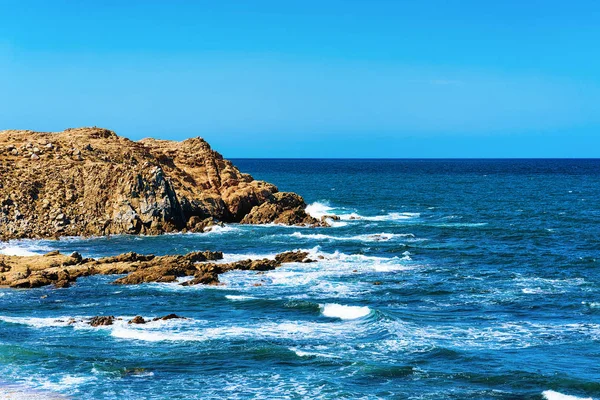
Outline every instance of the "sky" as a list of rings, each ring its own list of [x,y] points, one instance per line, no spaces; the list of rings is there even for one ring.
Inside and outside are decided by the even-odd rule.
[[[600,157],[600,2],[587,0],[421,1],[384,0],[168,1],[66,1],[0,0],[0,129],[55,131],[81,126],[102,126],[134,140],[149,137],[178,140],[199,135],[227,157],[350,157],[379,158],[474,157]]]

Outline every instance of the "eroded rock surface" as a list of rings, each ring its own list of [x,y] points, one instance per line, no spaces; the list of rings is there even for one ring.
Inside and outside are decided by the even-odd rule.
[[[154,282],[173,282],[182,277],[194,277],[181,284],[186,285],[205,284],[212,285],[219,284],[219,274],[233,270],[265,271],[274,269],[287,262],[311,262],[307,252],[297,251],[278,254],[275,259],[245,260],[228,263],[214,262],[223,258],[223,253],[209,251],[189,253],[185,255],[156,256],[152,255],[141,255],[131,252],[112,257],[96,259],[83,258],[78,252],[67,256],[55,251],[45,255],[33,256],[10,256],[0,255],[0,286],[9,286],[15,288],[33,288],[51,285],[58,287],[68,287],[81,276],[124,274],[112,283],[117,284],[136,284]],[[175,315],[168,315],[161,319],[180,318]],[[97,323],[105,324],[104,320]]]
[[[299,224],[318,225],[323,223],[306,214],[304,200],[296,194],[279,192],[274,185],[253,179],[250,175],[240,172],[234,165],[212,149],[202,138],[192,138],[181,142],[147,139],[136,142],[118,136],[110,130],[95,127],[70,129],[55,133],[9,130],[0,132],[0,239],[121,234],[157,234],[176,231],[204,231],[207,227],[224,222]]]

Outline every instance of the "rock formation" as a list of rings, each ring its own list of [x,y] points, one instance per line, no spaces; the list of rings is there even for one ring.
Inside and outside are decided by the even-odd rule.
[[[223,258],[222,252],[194,252],[184,255],[157,256],[151,255],[140,255],[132,252],[113,257],[94,259],[84,258],[77,252],[67,256],[55,251],[44,255],[34,256],[10,256],[0,255],[0,286],[9,286],[15,288],[32,288],[52,285],[63,288],[68,287],[80,277],[95,275],[127,274],[112,283],[117,284],[136,284],[152,282],[173,282],[182,277],[191,276],[191,280],[181,283],[185,285],[206,284],[214,285],[219,283],[219,274],[233,270],[265,271],[275,269],[284,263],[295,262],[311,262],[307,252],[295,251],[278,254],[275,259],[245,260],[228,263],[219,263],[213,262]],[[99,324],[109,324],[107,320],[94,321]],[[178,317],[170,315],[162,318],[167,319]]]
[[[270,223],[318,225],[323,223],[306,214],[304,200],[296,194],[279,192],[274,185],[253,179],[250,175],[242,173],[200,138],[187,139],[181,142],[147,139],[136,142],[118,136],[112,131],[99,128],[77,128],[54,133],[9,130],[0,132],[0,239],[121,234],[157,234],[176,231],[202,231],[208,226],[219,222]]]

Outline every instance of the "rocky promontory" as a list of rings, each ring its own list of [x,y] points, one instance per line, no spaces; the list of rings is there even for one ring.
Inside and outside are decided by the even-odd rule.
[[[180,142],[151,139],[134,141],[118,136],[110,130],[95,127],[70,129],[54,133],[12,130],[0,131],[0,240],[19,238],[34,238],[120,234],[158,234],[166,232],[187,231],[201,232],[211,225],[227,222],[236,222],[252,224],[276,223],[292,225],[316,225],[324,224],[307,214],[305,201],[298,194],[281,192],[272,184],[256,180],[249,175],[241,172],[200,138],[188,139]]]

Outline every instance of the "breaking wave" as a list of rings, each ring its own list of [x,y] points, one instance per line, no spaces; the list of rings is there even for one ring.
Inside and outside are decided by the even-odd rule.
[[[327,202],[314,202],[306,207],[306,212],[315,218],[319,219],[328,215],[334,215],[340,218],[341,221],[360,221],[360,220],[376,222],[409,220],[412,219],[419,218],[421,214],[412,212],[392,212],[382,215],[368,216],[364,216],[354,212],[346,212],[349,211],[342,208],[331,207]],[[339,226],[336,224],[346,224],[339,221],[328,221],[335,226]]]
[[[293,232],[290,236],[295,238],[304,239],[322,240],[341,241],[349,241],[372,242],[379,242],[390,241],[399,238],[413,238],[416,237],[412,234],[399,234],[385,233],[365,234],[350,236],[337,236],[322,234],[304,234],[300,232]]]
[[[366,306],[350,306],[333,303],[334,304],[328,304],[320,305],[321,311],[324,316],[332,318],[338,318],[346,320],[358,319],[366,316],[371,313],[371,309]]]
[[[564,394],[551,390],[547,390],[542,393],[542,394],[546,400],[593,400],[590,396],[585,398],[569,395]]]
[[[24,240],[22,241],[10,241],[4,243],[0,242],[0,254],[4,255],[13,256],[32,256],[44,254],[48,252],[54,250],[47,246],[40,245],[38,241]]]

